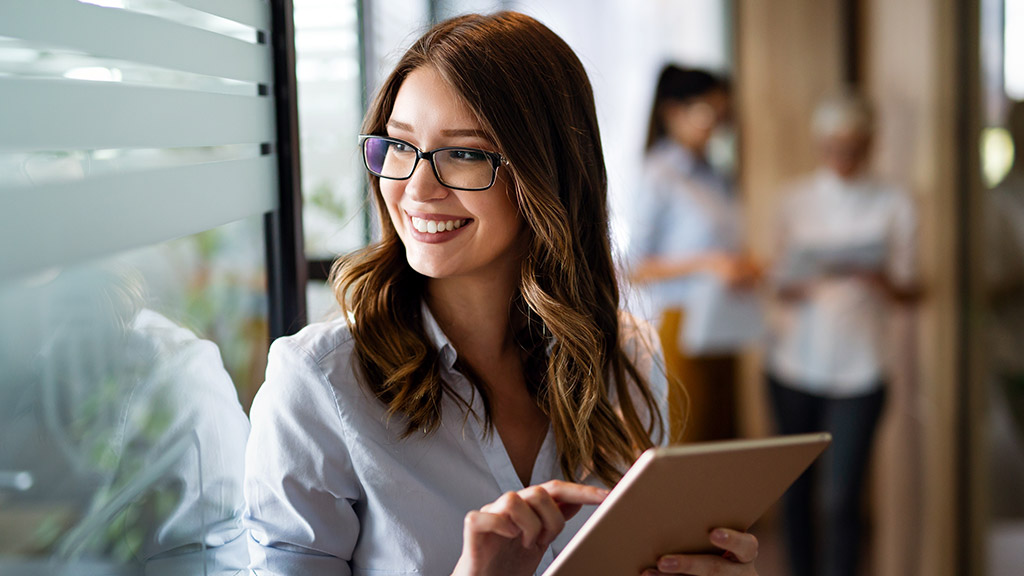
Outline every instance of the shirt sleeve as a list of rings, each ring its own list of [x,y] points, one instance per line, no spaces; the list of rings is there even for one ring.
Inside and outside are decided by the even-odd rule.
[[[251,570],[259,575],[351,574],[350,563],[361,525],[352,505],[360,499],[361,489],[348,451],[336,395],[320,367],[309,353],[287,339],[280,339],[273,344],[269,353],[266,380],[255,399],[250,414],[252,427],[246,450],[245,493],[246,506],[245,521],[250,534],[249,550]]]
[[[629,230],[629,240],[627,253],[630,266],[634,266],[646,258],[656,255],[660,252],[661,237],[663,233],[665,216],[664,195],[657,180],[646,174],[640,181],[628,218]]]

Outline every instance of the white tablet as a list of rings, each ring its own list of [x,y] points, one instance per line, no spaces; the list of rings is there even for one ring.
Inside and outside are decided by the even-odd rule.
[[[672,553],[722,553],[710,544],[709,535],[714,528],[722,527],[745,531],[770,507],[831,442],[829,433],[817,433],[758,439],[701,443],[649,449],[641,456],[545,572],[543,576],[579,576],[599,574],[630,575],[654,566],[661,555]]]

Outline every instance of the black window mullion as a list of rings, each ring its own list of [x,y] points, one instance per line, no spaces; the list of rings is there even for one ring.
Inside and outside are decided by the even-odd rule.
[[[274,91],[276,115],[279,192],[279,206],[277,210],[267,214],[265,220],[270,340],[296,332],[306,324],[306,304],[305,291],[307,274],[303,242],[299,125],[298,121],[293,9],[293,0],[271,0],[271,42],[274,64]]]

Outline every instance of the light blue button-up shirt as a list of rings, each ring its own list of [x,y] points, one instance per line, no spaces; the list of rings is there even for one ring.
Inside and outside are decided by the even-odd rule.
[[[730,182],[684,148],[668,139],[664,139],[655,144],[645,158],[643,176],[631,208],[628,253],[629,264],[633,266],[648,258],[684,259],[712,252],[736,253],[742,250],[742,209]],[[641,293],[646,300],[642,314],[653,321],[667,308],[683,308],[694,318],[700,313],[712,313],[696,308],[707,305],[705,297],[709,283],[718,285],[717,279],[706,274],[693,274],[651,282],[641,287]],[[698,354],[708,352],[701,343],[708,339],[702,334],[683,334],[681,340],[685,341],[688,354]],[[710,324],[721,321],[712,317]]]
[[[351,334],[344,321],[313,324],[294,336],[276,340],[270,351],[266,379],[251,408],[252,430],[246,453],[246,523],[250,531],[251,568],[258,574],[326,574],[349,575],[450,574],[461,553],[464,514],[497,499],[502,493],[523,488],[497,432],[485,434],[481,420],[468,414],[450,397],[443,398],[441,426],[435,433],[400,439],[406,423],[399,417],[388,420],[384,408],[355,377],[358,363]],[[623,346],[649,380],[667,423],[667,386],[653,331],[622,315]],[[457,353],[424,305],[423,320],[428,335],[441,354],[441,377],[459,394],[472,401],[473,412],[482,414],[482,401],[468,380],[454,368]],[[553,433],[549,430],[533,468],[531,485],[562,478]],[[589,506],[574,517],[546,552],[536,574],[542,573],[594,510]],[[584,482],[598,485],[596,477]]]

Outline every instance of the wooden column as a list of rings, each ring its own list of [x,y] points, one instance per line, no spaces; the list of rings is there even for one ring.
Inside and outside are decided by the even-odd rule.
[[[957,3],[953,0],[867,0],[862,38],[865,91],[876,101],[882,123],[876,140],[876,172],[909,188],[917,198],[921,217],[921,260],[926,296],[916,315],[916,363],[902,368],[911,373],[911,385],[899,406],[911,417],[886,443],[892,467],[905,469],[903,477],[915,478],[911,485],[904,484],[898,472],[878,470],[889,481],[876,482],[881,503],[878,539],[879,575],[912,574],[951,575],[957,572],[957,517],[958,383],[960,376],[958,259],[960,250],[958,210],[963,149],[958,124],[962,78],[958,70]]]

